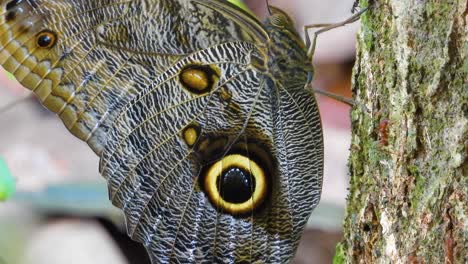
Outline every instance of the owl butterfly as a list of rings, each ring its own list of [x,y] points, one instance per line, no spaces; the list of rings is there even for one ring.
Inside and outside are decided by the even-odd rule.
[[[323,155],[321,123],[314,95],[304,86],[313,70],[306,46],[295,30],[292,20],[281,10],[271,7],[271,13],[263,24],[250,14],[225,1],[215,0],[0,0],[0,64],[26,87],[35,93],[44,106],[57,114],[70,132],[87,143],[100,158],[99,171],[107,181],[110,201],[125,212],[128,236],[145,245],[153,263],[286,263],[294,255],[301,233],[310,214],[319,201],[322,183]]]

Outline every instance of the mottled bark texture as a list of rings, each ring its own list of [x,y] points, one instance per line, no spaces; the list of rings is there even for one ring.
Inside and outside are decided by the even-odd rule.
[[[467,210],[468,183],[466,155],[467,151],[467,88],[468,65],[466,54],[468,49],[467,38],[467,0],[388,0],[384,1],[361,1],[361,6],[371,6],[362,18],[362,29],[358,36],[358,55],[353,77],[355,100],[363,104],[352,111],[353,133],[350,163],[351,183],[345,225],[345,239],[339,246],[335,260],[340,263],[467,263]]]

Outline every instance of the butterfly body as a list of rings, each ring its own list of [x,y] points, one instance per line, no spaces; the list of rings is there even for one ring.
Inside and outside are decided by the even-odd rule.
[[[130,0],[126,1],[15,0],[0,2],[0,63],[26,87],[34,91],[46,107],[57,113],[71,132],[88,143],[101,158],[99,169],[108,182],[110,201],[125,212],[128,234],[147,248],[153,263],[286,263],[293,256],[306,221],[320,197],[323,163],[323,150],[320,118],[313,94],[304,88],[312,69],[305,45],[295,31],[291,19],[280,10],[273,8],[273,13],[263,25],[250,15],[224,1],[208,0]]]

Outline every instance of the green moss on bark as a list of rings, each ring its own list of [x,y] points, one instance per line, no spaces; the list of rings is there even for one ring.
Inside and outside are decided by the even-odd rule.
[[[344,258],[351,263],[464,263],[466,252],[466,198],[468,183],[466,172],[467,98],[467,39],[465,20],[467,9],[467,1],[435,1],[389,0],[376,2],[363,0],[362,6],[370,5],[370,10],[362,16],[362,30],[358,37],[358,53],[353,81],[355,98],[370,111],[364,111],[361,106],[352,111],[353,133],[350,162],[351,184],[345,226],[345,239],[341,245]]]

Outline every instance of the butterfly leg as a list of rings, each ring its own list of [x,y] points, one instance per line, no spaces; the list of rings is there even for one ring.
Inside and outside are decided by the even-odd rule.
[[[332,29],[340,27],[356,22],[365,11],[367,11],[367,8],[364,8],[349,18],[341,22],[330,24],[317,24],[305,25],[304,27],[304,31],[306,40],[306,44],[308,48],[308,56],[311,60],[315,50],[316,46],[317,36],[322,33],[326,32]],[[309,33],[309,29],[313,29],[311,28],[322,28],[314,32],[313,38],[312,41]]]
[[[370,113],[370,111],[365,105],[350,98],[323,90],[319,88],[315,88],[310,85],[309,86],[314,93],[317,93],[328,97],[340,102],[348,105],[352,107],[359,107],[363,112]]]
[[[313,93],[317,93],[326,96],[335,100],[346,104],[352,107],[358,104],[353,99],[340,95],[323,90],[322,89],[313,87],[312,83],[313,77],[313,72],[309,72],[308,80],[304,86],[304,89],[308,90],[308,89],[312,90]]]
[[[311,60],[316,48],[317,36],[322,33],[330,30],[336,28],[350,24],[356,22],[360,17],[368,8],[364,8],[349,18],[341,22],[335,23],[312,24],[304,26],[304,31],[305,35],[306,45],[308,48],[308,56]],[[318,88],[313,88],[311,84],[312,78],[305,85],[310,87],[316,93],[321,94],[336,100],[343,103],[353,106],[358,105],[355,101],[349,98],[332,93],[326,91]],[[309,32],[309,30],[313,28],[321,28],[316,31],[315,30],[312,41]]]
[[[309,86],[315,94],[316,93],[317,93],[328,97],[340,102],[348,105],[352,107],[357,107],[361,108],[361,110],[365,112],[370,113],[370,110],[364,105],[350,98],[323,90],[319,88],[314,88],[310,83]]]
[[[319,88],[313,88],[312,86],[312,88],[314,92],[331,98],[338,101],[346,104],[350,106],[354,106],[357,104],[353,99],[343,96],[323,90]]]

